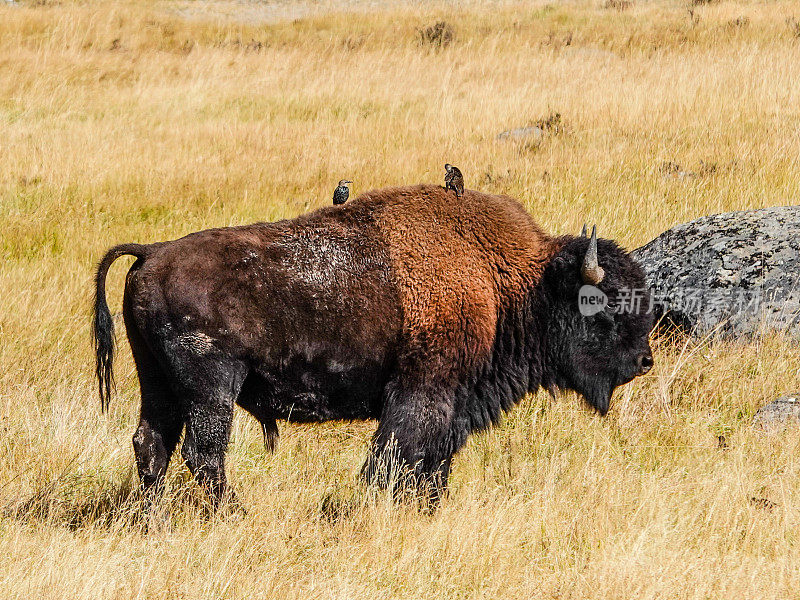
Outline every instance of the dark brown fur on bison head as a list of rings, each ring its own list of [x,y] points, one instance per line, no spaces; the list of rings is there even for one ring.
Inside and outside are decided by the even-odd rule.
[[[595,286],[609,298],[609,306],[593,315],[582,314],[578,309],[579,291],[586,283],[579,273],[590,240],[580,238],[562,238],[562,248],[546,268],[542,283],[542,299],[548,306],[549,318],[546,331],[549,350],[547,364],[551,366],[545,386],[573,390],[579,393],[602,415],[607,414],[614,389],[650,369],[653,361],[648,341],[648,335],[653,325],[649,297],[642,269],[629,255],[612,241],[598,239],[598,252],[606,276]]]

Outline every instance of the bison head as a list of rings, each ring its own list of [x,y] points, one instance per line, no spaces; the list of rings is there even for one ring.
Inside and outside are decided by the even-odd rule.
[[[611,397],[615,388],[650,370],[653,360],[648,338],[653,325],[649,294],[642,269],[629,255],[612,241],[597,239],[595,228],[590,239],[585,231],[578,237],[564,237],[559,251],[546,268],[543,280],[547,310],[546,336],[547,369],[546,386],[577,391],[602,415],[607,414]]]

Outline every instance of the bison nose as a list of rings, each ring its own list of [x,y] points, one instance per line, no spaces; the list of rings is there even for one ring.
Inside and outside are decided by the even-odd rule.
[[[652,355],[649,351],[639,356],[637,360],[638,368],[640,374],[645,374],[649,372],[653,366],[654,362]]]

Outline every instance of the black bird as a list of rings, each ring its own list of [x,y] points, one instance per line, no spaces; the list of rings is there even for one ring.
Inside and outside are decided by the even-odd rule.
[[[333,197],[333,205],[339,205],[343,204],[348,200],[349,194],[349,190],[347,185],[353,182],[349,180],[340,180],[337,187],[334,192]]]
[[[461,171],[456,167],[447,163],[445,166],[446,173],[445,180],[445,188],[454,190],[459,198],[463,195],[464,189],[464,180]]]

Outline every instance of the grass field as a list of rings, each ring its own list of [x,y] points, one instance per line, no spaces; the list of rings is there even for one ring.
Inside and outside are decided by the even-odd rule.
[[[357,477],[374,424],[282,425],[277,453],[265,454],[256,422],[240,411],[236,416],[227,472],[248,512],[209,517],[184,465],[172,462],[165,505],[146,534],[141,527],[130,437],[138,420],[138,388],[127,342],[120,335],[117,394],[107,415],[99,411],[89,336],[91,281],[96,260],[113,243],[170,239],[203,228],[290,217],[327,204],[338,179],[353,179],[353,192],[394,184],[442,181],[445,161],[462,167],[469,187],[516,196],[549,232],[577,233],[584,222],[599,223],[600,233],[634,249],[674,224],[719,211],[798,203],[800,185],[800,2],[642,2],[420,3],[208,2],[40,2],[0,3],[0,555],[0,598],[299,598],[364,599],[519,598],[800,598],[800,436],[796,430],[765,436],[748,427],[755,409],[783,393],[800,389],[800,348],[775,335],[747,344],[685,342],[656,345],[656,369],[617,391],[610,416],[599,419],[570,394],[556,400],[543,393],[524,399],[499,428],[474,437],[455,460],[450,497],[430,516],[358,485]],[[535,145],[496,141],[499,131],[542,121],[558,113],[562,120]],[[121,259],[109,276],[109,304],[118,312],[127,263]],[[441,44],[419,32],[441,20],[453,29]],[[664,177],[659,165],[672,161],[698,174],[691,178]],[[772,500],[771,510],[750,501],[752,497]]]

